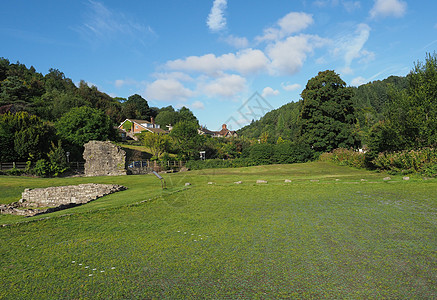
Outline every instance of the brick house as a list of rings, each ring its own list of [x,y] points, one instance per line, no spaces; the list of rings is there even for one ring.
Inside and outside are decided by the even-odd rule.
[[[126,132],[126,135],[134,139],[136,139],[134,135],[141,132],[146,131],[156,134],[166,134],[169,132],[168,131],[161,129],[159,124],[154,123],[154,118],[151,118],[151,121],[134,119],[127,119],[121,123],[118,127],[118,129],[123,131]],[[130,122],[132,124],[130,129],[125,129],[124,126],[126,122]]]

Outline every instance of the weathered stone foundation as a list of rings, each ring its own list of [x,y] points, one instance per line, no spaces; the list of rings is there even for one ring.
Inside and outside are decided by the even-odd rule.
[[[104,196],[116,192],[126,190],[126,187],[120,185],[104,184],[82,184],[74,186],[66,186],[43,188],[29,189],[25,189],[20,200],[9,205],[0,205],[0,213],[7,213],[19,215],[33,216],[33,215],[55,211],[87,203]],[[45,208],[43,209],[36,209],[38,208]]]

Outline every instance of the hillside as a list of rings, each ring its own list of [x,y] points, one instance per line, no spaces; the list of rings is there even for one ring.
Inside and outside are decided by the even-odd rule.
[[[357,119],[361,130],[368,131],[371,126],[379,121],[384,119],[384,114],[391,102],[391,98],[394,93],[407,89],[408,85],[408,77],[391,76],[383,80],[379,80],[367,83],[358,87],[352,87],[354,94],[352,99],[354,104]],[[298,126],[297,122],[302,106],[302,100],[288,103],[279,108],[266,113],[263,117],[242,128],[238,131],[239,135],[249,138],[260,138],[263,134],[268,133],[268,142],[275,142],[280,137],[289,140],[293,140],[297,134]]]

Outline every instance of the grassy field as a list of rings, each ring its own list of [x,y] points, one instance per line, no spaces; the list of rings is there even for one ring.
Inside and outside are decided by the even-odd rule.
[[[158,180],[151,175],[110,177],[47,179],[11,177],[0,177],[0,202],[6,203],[18,200],[24,188],[74,184],[89,182],[123,184],[128,190],[107,196],[85,205],[47,215],[49,219],[0,216],[0,223],[14,223],[0,228],[0,299],[271,299],[290,298],[313,299],[437,299],[437,181],[413,178],[407,182],[396,176],[386,183],[382,180],[386,175],[318,162],[305,164],[262,166],[247,168],[206,170],[164,175],[170,189],[162,191]],[[267,180],[268,184],[255,184],[257,179]],[[193,185],[185,188],[186,181]]]

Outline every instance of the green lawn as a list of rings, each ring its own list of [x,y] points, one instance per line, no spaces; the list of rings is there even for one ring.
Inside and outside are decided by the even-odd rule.
[[[12,226],[0,227],[0,299],[268,299],[291,298],[316,299],[437,299],[437,180],[425,181],[418,177],[406,182],[396,175],[388,183],[382,180],[386,175],[317,162],[305,164],[264,166],[236,169],[216,169],[164,175],[170,189],[161,192],[159,181],[151,175],[85,178],[44,179],[11,177],[0,177],[0,196],[3,203],[19,200],[23,188],[85,183],[115,183],[127,186],[128,190],[107,196],[85,205],[47,215],[49,219],[32,222],[22,222],[41,218],[0,216],[0,223],[20,222]],[[267,180],[268,184],[255,184],[257,179]],[[193,184],[185,189],[185,181]],[[240,180],[244,183],[238,185],[233,183]]]

